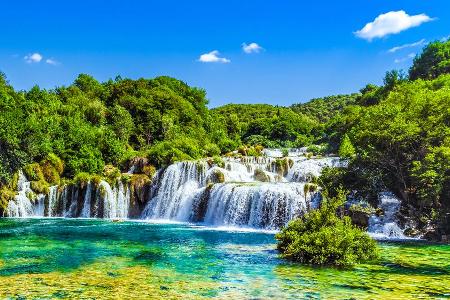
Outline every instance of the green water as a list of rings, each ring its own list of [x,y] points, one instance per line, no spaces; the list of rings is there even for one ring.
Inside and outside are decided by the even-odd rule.
[[[153,224],[137,222],[116,223],[100,220],[36,219],[0,219],[0,299],[212,299],[389,299],[450,298],[450,246],[418,244],[381,244],[382,257],[379,263],[358,266],[349,270],[340,270],[332,268],[316,268],[288,263],[278,258],[273,235],[265,233],[221,231],[180,224]]]

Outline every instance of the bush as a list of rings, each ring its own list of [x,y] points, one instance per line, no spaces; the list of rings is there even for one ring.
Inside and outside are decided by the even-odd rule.
[[[307,213],[303,217],[290,222],[283,230],[275,236],[278,241],[278,248],[283,258],[306,264],[323,265],[350,266],[357,263],[375,259],[378,257],[378,252],[376,242],[368,236],[368,234],[352,224],[349,217],[345,217],[341,218],[337,216],[336,211],[345,201],[345,193],[341,190],[335,198],[329,198],[325,192],[320,208]]]
[[[221,151],[219,147],[215,144],[211,143],[207,143],[209,144],[204,145],[203,149],[204,153],[205,156],[209,156],[209,157],[213,156],[220,155]]]
[[[212,160],[212,164],[217,166],[221,168],[224,168],[225,167],[225,163],[223,159],[222,158],[218,156],[214,156]]]
[[[310,152],[314,154],[312,155],[318,156],[316,155],[321,155],[325,154],[326,149],[327,148],[322,145],[312,145],[307,148],[307,152]]]
[[[41,181],[31,181],[31,186],[30,186],[33,191],[38,194],[48,194],[50,190],[50,187],[48,183],[44,180],[39,180]]]
[[[147,175],[150,179],[153,178],[157,171],[155,167],[152,165],[147,165],[143,167],[142,172],[143,174]]]
[[[45,179],[41,168],[39,164],[37,163],[33,163],[25,166],[23,170],[26,178],[31,181],[37,181]]]
[[[112,165],[106,165],[103,170],[103,175],[110,184],[114,184],[121,176],[121,174],[120,170]]]
[[[352,158],[354,155],[355,157],[355,149],[351,142],[351,141],[347,134],[346,133],[343,137],[343,138],[338,151],[338,155],[343,158]]]

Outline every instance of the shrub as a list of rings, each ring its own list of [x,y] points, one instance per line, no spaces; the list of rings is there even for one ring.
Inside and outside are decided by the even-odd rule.
[[[326,150],[324,146],[320,145],[312,145],[307,148],[307,151],[313,153],[313,155],[321,155],[325,154],[325,150]]]
[[[207,144],[203,146],[203,149],[205,156],[209,156],[209,157],[217,155],[220,155],[221,151],[219,147],[216,144],[212,143],[207,143]]]
[[[225,167],[225,163],[223,159],[222,158],[218,156],[214,156],[212,162],[215,165],[221,168],[224,168]]]
[[[254,147],[249,147],[247,150],[247,155],[249,156],[253,156],[257,157],[262,155],[261,151],[258,151],[258,149]]]
[[[64,165],[62,160],[56,155],[52,153],[51,153],[46,156],[46,157],[43,161],[43,162],[47,162],[51,164],[61,176],[64,170]]]
[[[73,180],[74,183],[83,186],[87,185],[91,179],[91,175],[89,173],[83,172],[79,172],[81,173],[76,174]]]
[[[347,134],[345,134],[340,145],[338,152],[339,156],[343,158],[352,158],[355,154],[355,149],[351,142],[351,141]]]
[[[147,165],[143,167],[142,172],[142,173],[146,175],[150,178],[153,178],[156,173],[157,170],[156,169],[153,165]]]
[[[121,174],[120,170],[112,165],[106,165],[103,170],[103,175],[110,184],[114,184],[121,176]]]
[[[254,176],[255,180],[262,182],[270,182],[270,178],[266,173],[266,172],[258,168],[254,170]]]
[[[35,193],[40,194],[48,194],[50,189],[50,187],[48,183],[44,180],[41,180],[37,181],[31,181],[31,188]]]
[[[37,181],[45,179],[41,168],[39,164],[37,163],[33,163],[25,166],[23,170],[24,172],[24,174],[28,180],[33,181]]]
[[[6,210],[8,206],[8,203],[9,201],[14,199],[14,198],[17,194],[17,192],[13,190],[8,188],[7,186],[4,186],[0,188],[0,216],[2,216]]]
[[[316,210],[311,211],[300,218],[292,221],[275,236],[278,241],[278,248],[283,258],[306,264],[323,265],[349,266],[357,263],[375,259],[378,257],[378,252],[376,242],[368,236],[368,234],[352,224],[349,217],[345,217],[341,218],[337,216],[336,211],[345,201],[345,193],[341,190],[335,198],[329,198],[325,192],[320,208]]]

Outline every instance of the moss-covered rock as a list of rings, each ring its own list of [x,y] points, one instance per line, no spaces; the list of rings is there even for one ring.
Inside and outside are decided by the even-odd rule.
[[[277,159],[273,162],[272,163],[274,170],[275,168],[276,173],[282,176],[286,176],[288,174],[289,170],[293,165],[294,163],[292,159],[285,157],[286,158]]]
[[[266,173],[266,172],[260,169],[256,169],[254,172],[254,179],[261,182],[270,182],[270,178]]]
[[[103,179],[100,175],[98,175],[95,174],[91,176],[90,181],[97,187],[98,187]]]
[[[92,176],[88,173],[84,172],[79,172],[81,173],[76,174],[72,181],[73,184],[78,185],[81,187],[83,187],[87,185],[91,179]]]
[[[27,179],[31,181],[37,181],[44,180],[44,175],[40,165],[37,163],[32,163],[27,165],[23,168],[23,170],[24,174]]]
[[[40,163],[40,165],[45,181],[52,185],[59,185],[61,180],[60,176],[61,176],[64,170],[64,165],[61,159],[54,154],[48,154]]]
[[[39,180],[41,181],[31,181],[31,185],[30,186],[33,191],[38,194],[48,194],[50,189],[50,185],[44,180]]]
[[[141,156],[135,156],[128,160],[127,165],[128,166],[126,166],[128,170],[133,169],[133,173],[144,173],[143,170],[143,168],[149,164],[149,162],[148,158]]]
[[[103,175],[106,180],[110,185],[114,185],[120,178],[121,177],[121,173],[120,170],[112,165],[105,165],[104,169],[103,170]]]
[[[3,216],[5,212],[7,209],[9,201],[13,200],[17,193],[16,191],[11,189],[6,186],[2,186],[4,187],[0,188],[0,216]]]
[[[18,189],[19,173],[17,172],[15,172],[12,177],[10,182],[8,183],[7,187],[12,190],[15,191],[19,190]]]
[[[135,190],[139,190],[144,188],[144,187],[150,183],[151,183],[151,179],[145,174],[135,174],[131,175],[131,176],[129,184]]]
[[[213,158],[208,159],[208,163],[210,167],[215,166],[222,168],[226,167],[225,166],[225,162],[222,158],[218,156],[211,157]]]
[[[147,165],[142,168],[142,173],[149,177],[151,179],[153,178],[156,173],[156,168],[152,165]]]
[[[30,191],[26,193],[26,197],[32,201],[34,202],[37,198],[36,192],[35,194],[33,191]]]
[[[123,173],[121,177],[121,179],[120,179],[123,184],[126,184],[130,183],[132,175],[127,173]]]
[[[214,168],[210,173],[208,177],[208,183],[221,183],[225,182],[225,174],[222,172],[223,171],[217,168]]]

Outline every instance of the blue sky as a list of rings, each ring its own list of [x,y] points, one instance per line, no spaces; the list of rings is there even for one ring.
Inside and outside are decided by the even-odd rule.
[[[357,91],[367,83],[380,83],[385,72],[392,69],[407,69],[412,61],[412,56],[420,50],[422,44],[450,35],[450,2],[446,0],[418,0],[278,1],[267,0],[189,1],[105,1],[18,1],[3,2],[0,12],[1,37],[0,68],[17,89],[27,89],[36,84],[45,89],[70,84],[79,73],[88,73],[102,81],[119,76],[133,78],[150,78],[160,75],[169,75],[207,90],[211,107],[231,103],[267,103],[285,105],[306,101],[310,98]]]

